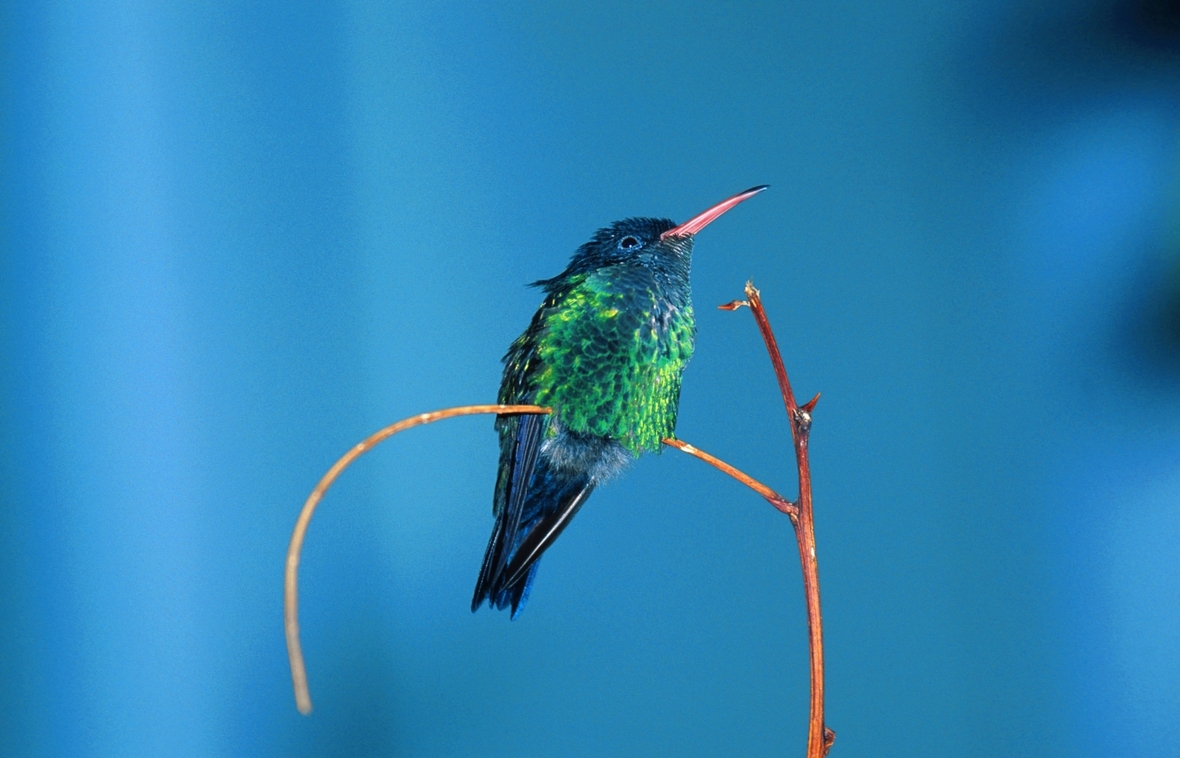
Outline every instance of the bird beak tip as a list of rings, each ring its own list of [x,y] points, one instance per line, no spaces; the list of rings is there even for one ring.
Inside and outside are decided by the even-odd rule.
[[[670,237],[682,237],[694,235],[710,223],[740,203],[769,188],[770,185],[758,185],[737,194],[713,206],[684,223],[677,226],[663,233],[660,239],[666,239]]]

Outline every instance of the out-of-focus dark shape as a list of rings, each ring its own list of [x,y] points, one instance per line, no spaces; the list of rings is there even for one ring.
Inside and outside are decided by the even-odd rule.
[[[1115,12],[1116,27],[1121,29],[1131,41],[1149,47],[1168,48],[1180,52],[1180,0],[1138,0],[1138,2],[1116,5]]]
[[[1060,129],[1105,109],[1118,108],[1128,97],[1167,102],[1166,93],[1172,85],[1180,92],[1180,0],[1130,0],[1082,4],[1068,11],[1029,10],[1001,32],[975,49],[982,57],[964,67],[977,75],[988,72],[975,81],[978,101],[989,105],[978,113],[982,123],[997,120],[1019,111],[1029,119],[1023,128]],[[1170,218],[1153,241],[1128,242],[1122,254],[1127,268],[1138,272],[1136,288],[1126,293],[1111,328],[1108,360],[1112,368],[1133,372],[1142,382],[1173,384],[1180,375],[1180,165],[1171,168]],[[995,123],[996,128],[1011,129],[1012,123]],[[1006,103],[1009,108],[997,108],[996,103]]]
[[[1180,377],[1180,191],[1172,193],[1168,231],[1154,256],[1155,265],[1151,265],[1144,274],[1140,291],[1143,295],[1141,300],[1131,304],[1126,331],[1128,338],[1126,345],[1136,369],[1171,383]],[[1180,186],[1180,174],[1176,182]]]

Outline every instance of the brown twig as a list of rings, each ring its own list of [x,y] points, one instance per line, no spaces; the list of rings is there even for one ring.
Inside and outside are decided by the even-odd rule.
[[[303,714],[309,714],[312,708],[299,636],[298,611],[298,570],[302,546],[311,517],[326,491],[340,474],[355,460],[384,440],[409,428],[459,416],[486,414],[547,414],[551,409],[533,405],[468,405],[415,415],[381,429],[353,447],[326,472],[307,499],[296,522],[287,553],[284,588],[284,625],[297,708]]]
[[[727,463],[681,440],[666,438],[661,441],[667,445],[697,458],[711,465],[752,489],[763,497],[774,507],[785,514],[795,523],[798,515],[798,507],[779,495],[768,487]]]
[[[792,433],[798,470],[799,496],[796,504],[797,516],[792,518],[802,567],[808,620],[811,684],[807,758],[824,758],[835,740],[835,733],[824,725],[824,688],[822,626],[808,450],[811,414],[819,398],[818,394],[802,407],[797,404],[772,330],[756,288],[749,281],[745,288],[747,301],[736,301],[719,307],[727,311],[747,305],[752,311],[767,348],[784,402]]]

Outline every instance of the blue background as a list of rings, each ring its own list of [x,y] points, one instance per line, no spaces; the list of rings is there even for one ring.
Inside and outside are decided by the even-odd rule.
[[[823,393],[811,438],[834,756],[1180,756],[1180,21],[1165,3],[932,3],[504,4],[345,2],[40,2],[0,9],[0,354],[0,753],[6,756],[403,756],[800,755],[806,738],[807,662],[801,580],[789,522],[739,485],[679,453],[648,456],[596,494],[544,561],[529,607],[519,620],[467,607],[488,531],[497,445],[487,417],[451,421],[396,437],[344,474],[312,524],[302,569],[302,618],[315,713],[304,719],[293,708],[281,626],[282,558],[299,505],[325,468],[363,435],[413,412],[495,399],[502,354],[539,302],[523,283],[555,274],[596,227],[630,214],[685,218],[751,184],[774,185],[699,235],[693,272],[700,338],[684,383],[678,434],[789,493],[795,488],[788,429],[751,315],[716,311],[752,277],[762,291],[799,394]]]

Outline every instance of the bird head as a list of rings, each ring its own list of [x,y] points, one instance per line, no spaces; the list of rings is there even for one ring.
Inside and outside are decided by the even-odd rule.
[[[761,185],[739,193],[711,207],[679,225],[668,219],[635,217],[622,220],[598,230],[590,240],[578,249],[567,268],[559,277],[534,283],[540,286],[545,286],[574,275],[585,273],[618,264],[634,262],[657,267],[680,264],[686,266],[690,259],[695,235],[706,226],[743,201],[767,189],[769,185]]]

